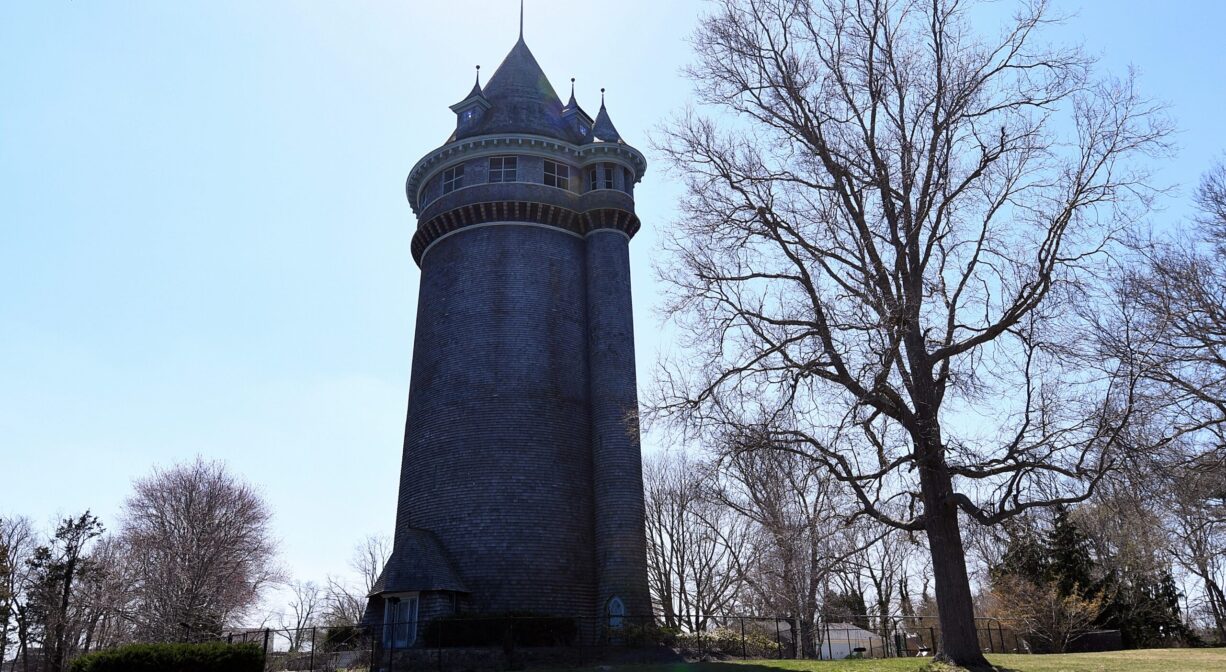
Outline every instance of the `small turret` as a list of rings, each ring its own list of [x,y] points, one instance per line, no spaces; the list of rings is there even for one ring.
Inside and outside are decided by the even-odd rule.
[[[602,97],[601,106],[594,123],[593,132],[595,139],[605,142],[621,142],[620,136],[611,120],[606,107],[604,98],[605,94],[605,88],[601,89]]]
[[[563,109],[562,116],[564,122],[572,133],[575,140],[581,144],[591,141],[593,120],[578,104],[575,97],[575,78],[571,77],[571,94],[569,100]]]
[[[457,135],[471,131],[479,126],[491,104],[483,92],[480,82],[480,65],[476,65],[477,74],[474,87],[462,101],[451,106],[450,109],[457,114]]]

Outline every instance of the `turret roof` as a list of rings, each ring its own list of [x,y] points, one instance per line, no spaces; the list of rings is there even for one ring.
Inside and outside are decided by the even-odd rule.
[[[562,119],[563,104],[521,36],[480,93],[492,105],[479,124],[456,135],[456,139],[478,135],[497,133],[528,133],[570,141],[579,140]]]
[[[490,103],[483,92],[480,82],[480,67],[478,64],[476,80],[472,89],[463,100],[451,106],[451,110],[458,112],[475,104],[488,108]]]
[[[613,124],[606,108],[604,101],[604,91],[602,88],[602,97],[601,106],[593,126],[593,134],[596,139],[606,142],[621,142],[620,136]]]
[[[483,93],[479,77],[480,66],[477,66],[477,74],[473,89],[470,92],[466,98],[471,98],[477,96],[483,96]]]

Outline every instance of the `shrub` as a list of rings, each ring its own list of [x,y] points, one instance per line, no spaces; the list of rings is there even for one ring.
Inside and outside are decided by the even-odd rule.
[[[780,646],[773,637],[761,632],[749,630],[742,634],[740,630],[726,627],[718,627],[701,633],[683,633],[676,638],[676,647],[683,651],[737,657],[743,654],[753,657],[773,657]]]
[[[69,667],[69,672],[263,672],[263,652],[258,644],[243,644],[207,643],[203,644],[137,644],[85,655],[73,660]]]
[[[325,630],[322,645],[326,651],[349,651],[365,646],[363,641],[364,631],[356,626],[345,625],[329,627]]]
[[[426,626],[423,633],[423,647],[505,646],[510,643],[516,646],[543,646],[572,645],[577,635],[577,628],[573,618],[539,615],[527,613],[511,613],[498,615],[458,614],[433,619]]]
[[[630,647],[643,647],[657,645],[671,647],[675,645],[682,632],[677,628],[671,628],[651,622],[644,623],[630,622],[619,628],[605,627],[605,641],[612,641],[620,640]]]

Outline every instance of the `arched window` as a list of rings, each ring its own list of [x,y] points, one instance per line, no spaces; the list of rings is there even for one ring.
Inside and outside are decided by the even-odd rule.
[[[615,596],[609,600],[607,607],[608,617],[608,624],[610,628],[620,628],[624,625],[625,611],[625,605],[619,597]]]

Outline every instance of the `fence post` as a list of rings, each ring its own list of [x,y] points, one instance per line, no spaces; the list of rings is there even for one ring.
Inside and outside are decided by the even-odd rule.
[[[776,633],[777,653],[779,659],[783,659],[781,637],[779,625],[779,620],[777,616],[775,619],[776,629]]]
[[[370,648],[369,667],[373,669],[376,663],[376,646],[377,638],[382,638],[384,626],[382,625],[376,625],[372,623],[370,627],[371,632],[369,633],[370,639]]]
[[[316,627],[312,627],[311,648],[309,667],[310,672],[314,672],[315,649],[316,645],[316,635],[317,637]]]
[[[741,637],[742,643],[742,656],[743,660],[747,660],[747,647],[745,625],[745,621],[743,616],[739,618],[740,622]]]
[[[267,667],[268,652],[270,636],[270,631],[267,627],[264,631],[263,642],[263,662],[265,667]]]
[[[391,642],[389,649],[389,663],[388,668],[389,672],[394,672],[396,667],[395,654],[398,639],[398,621],[399,609],[397,606],[393,611]]]

